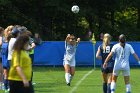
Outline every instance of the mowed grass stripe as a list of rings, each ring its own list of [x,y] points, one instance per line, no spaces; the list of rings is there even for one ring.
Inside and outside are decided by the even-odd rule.
[[[76,92],[73,93],[102,93],[102,80],[101,73],[100,69],[95,69],[97,70],[93,70],[95,71],[89,75],[79,86],[76,91]]]
[[[89,75],[95,70],[91,70],[81,78],[72,89],[69,93],[74,93],[82,81],[86,79],[88,75]]]

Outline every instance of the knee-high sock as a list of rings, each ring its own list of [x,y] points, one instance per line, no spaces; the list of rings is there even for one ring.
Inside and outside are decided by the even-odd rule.
[[[107,86],[107,93],[111,93],[111,84],[110,82]]]
[[[73,77],[70,73],[70,83],[72,81]]]
[[[103,93],[107,93],[107,83],[103,83]]]
[[[111,93],[115,93],[116,83],[115,82],[111,82]]]
[[[128,84],[126,86],[126,93],[131,93],[131,86],[132,85]]]
[[[4,89],[8,89],[8,84],[9,86],[8,82],[8,79],[4,79]]]
[[[65,75],[66,83],[70,83],[70,73],[65,73]]]

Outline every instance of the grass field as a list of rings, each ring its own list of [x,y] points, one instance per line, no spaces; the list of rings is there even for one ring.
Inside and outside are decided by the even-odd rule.
[[[99,68],[98,68],[95,70],[94,70],[90,67],[76,67],[76,71],[75,75],[73,79],[70,87],[65,84],[64,73],[64,69],[61,67],[55,67],[57,68],[51,67],[34,67],[34,73],[33,82],[37,84],[34,85],[35,93],[103,93],[102,90],[102,81],[101,72]],[[132,93],[139,93],[140,91],[140,70],[139,68],[131,69],[131,77]],[[116,93],[125,93],[125,87],[123,79],[124,78],[120,75],[118,79],[118,80],[116,88]],[[3,93],[1,90],[0,93]]]
[[[59,67],[60,68],[52,68],[44,67],[40,67],[38,68],[34,68],[34,82],[37,83],[34,88],[35,88],[35,93],[102,93],[102,81],[101,72],[99,68],[95,70],[91,69],[93,68],[85,67],[77,67],[76,70],[75,77],[73,79],[70,87],[66,86],[64,76],[64,69]],[[140,69],[138,68],[136,69],[131,69],[131,77],[132,93],[139,93],[140,91]],[[125,85],[123,81],[123,77],[120,75],[118,79],[116,90],[116,93],[125,93]],[[86,77],[85,77],[84,77],[87,73],[91,72],[89,71],[93,71]],[[84,78],[83,80],[83,76]]]

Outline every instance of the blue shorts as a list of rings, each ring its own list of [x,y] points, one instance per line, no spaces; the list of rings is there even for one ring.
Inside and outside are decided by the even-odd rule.
[[[8,60],[7,59],[7,63],[3,64],[2,63],[3,68],[9,70],[10,68],[10,62],[12,61]]]

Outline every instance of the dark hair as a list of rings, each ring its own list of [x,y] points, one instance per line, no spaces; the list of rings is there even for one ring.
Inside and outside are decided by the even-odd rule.
[[[18,26],[17,29],[21,32],[27,31],[27,28],[24,26]]]
[[[11,33],[12,34],[14,38],[16,38],[20,32],[16,27],[14,27]]]
[[[24,48],[24,47],[27,42],[29,42],[29,36],[25,35],[22,35],[18,37],[15,43],[13,49],[14,47],[14,50],[18,52],[19,55],[20,53],[20,51],[25,49]]]
[[[126,42],[126,38],[124,34],[121,34],[119,37],[119,42],[124,43]]]
[[[15,27],[11,30],[13,31],[9,34],[7,38],[8,42],[9,42],[11,38],[17,38],[19,33],[21,32]]]
[[[0,34],[2,34],[4,30],[4,28],[0,27]]]
[[[22,35],[26,35],[30,37],[32,37],[32,33],[31,32],[27,30],[26,32],[25,30],[22,34]]]
[[[14,37],[11,32],[7,37],[8,43],[10,40],[10,39]]]
[[[0,27],[0,31],[4,31],[4,28],[2,27]]]

